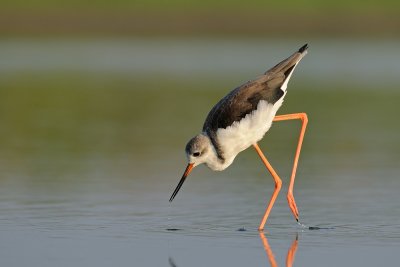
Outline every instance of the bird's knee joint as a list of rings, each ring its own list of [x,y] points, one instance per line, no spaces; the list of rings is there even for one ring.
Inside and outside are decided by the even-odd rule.
[[[275,188],[276,190],[280,190],[282,186],[282,181],[281,180],[277,180],[276,182],[275,180]]]
[[[303,123],[307,124],[308,122],[308,117],[306,113],[301,113],[301,119]]]

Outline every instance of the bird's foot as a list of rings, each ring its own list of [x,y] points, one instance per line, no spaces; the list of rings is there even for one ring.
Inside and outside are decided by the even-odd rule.
[[[288,192],[287,196],[288,204],[297,222],[299,221],[299,214],[295,200],[292,192]]]

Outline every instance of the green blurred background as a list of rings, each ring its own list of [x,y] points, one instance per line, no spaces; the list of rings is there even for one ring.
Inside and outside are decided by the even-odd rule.
[[[397,129],[393,124],[396,104],[398,104],[398,52],[400,21],[398,16],[399,2],[390,0],[376,1],[182,1],[178,0],[166,1],[31,1],[5,0],[0,3],[0,156],[3,173],[33,179],[79,176],[74,172],[119,171],[136,176],[155,162],[169,170],[184,163],[183,147],[187,139],[199,130],[208,111],[217,100],[234,87],[264,71],[308,41],[311,50],[293,79],[289,95],[280,113],[306,111],[310,117],[310,139],[308,149],[319,149],[327,154],[333,153],[344,154],[358,158],[363,166],[371,163],[371,159],[360,160],[365,151],[377,153],[381,157],[392,154],[399,146],[390,138]],[[286,133],[290,139],[296,126]],[[291,147],[281,153],[291,153]],[[271,132],[272,149],[274,136]]]
[[[362,37],[381,36],[397,37],[399,26],[398,11],[400,4],[396,1],[391,0],[375,1],[320,1],[316,0],[302,1],[263,1],[259,0],[243,1],[183,1],[179,0],[163,1],[159,0],[145,1],[129,1],[123,0],[111,1],[20,1],[3,0],[1,4],[0,17],[0,31],[3,36],[7,35],[16,36],[24,35],[37,36],[113,36],[143,36],[160,35],[169,37],[173,35],[210,36],[244,36],[261,38],[279,37],[286,38],[296,36],[319,36],[330,37],[357,36]]]

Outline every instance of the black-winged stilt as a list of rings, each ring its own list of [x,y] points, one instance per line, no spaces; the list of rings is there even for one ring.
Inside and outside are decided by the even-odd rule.
[[[205,163],[211,170],[221,171],[231,165],[237,154],[251,146],[253,146],[275,181],[275,189],[258,229],[263,230],[269,214],[280,190],[282,182],[278,175],[270,164],[257,144],[270,128],[273,121],[279,121],[300,119],[302,123],[287,195],[288,204],[297,222],[299,215],[293,194],[294,181],[300,153],[308,119],[305,113],[288,114],[275,116],[276,112],[282,104],[287,91],[287,85],[296,66],[307,53],[308,44],[306,44],[293,54],[266,72],[255,80],[249,81],[233,90],[216,104],[209,113],[204,123],[202,133],[198,134],[188,142],[185,149],[188,160],[188,164],[184,173],[169,201],[173,200],[187,177],[195,166]]]

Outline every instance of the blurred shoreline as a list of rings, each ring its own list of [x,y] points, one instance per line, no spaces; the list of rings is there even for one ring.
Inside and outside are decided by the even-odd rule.
[[[37,76],[56,77],[61,73],[61,81],[64,74],[78,74],[78,76],[94,76],[103,80],[107,77],[124,77],[135,80],[149,81],[182,81],[199,84],[201,82],[203,88],[211,84],[230,81],[235,86],[255,77],[270,67],[281,58],[292,52],[305,43],[309,43],[311,53],[307,57],[307,62],[299,72],[296,83],[320,85],[324,88],[349,86],[353,88],[390,90],[398,87],[399,60],[398,47],[399,39],[382,38],[378,39],[312,38],[271,38],[267,39],[251,38],[178,38],[139,38],[102,37],[90,39],[70,38],[21,38],[3,39],[0,43],[0,80],[6,80],[12,77],[22,77],[31,81]]]

